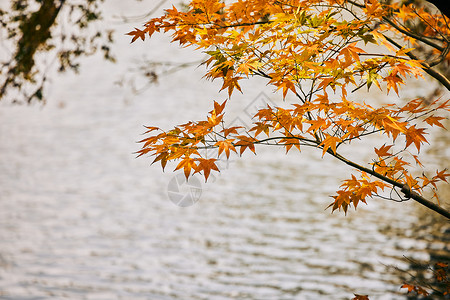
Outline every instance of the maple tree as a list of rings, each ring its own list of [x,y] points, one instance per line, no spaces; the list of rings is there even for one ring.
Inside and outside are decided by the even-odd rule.
[[[184,12],[172,6],[163,16],[149,20],[142,29],[137,28],[129,33],[133,42],[151,36],[156,32],[171,32],[173,42],[203,50],[208,56],[204,64],[207,68],[205,77],[212,80],[219,79],[223,83],[221,89],[228,91],[228,100],[219,103],[215,101],[205,120],[188,122],[168,130],[149,126],[139,156],[151,153],[164,168],[169,161],[178,161],[175,170],[182,169],[186,177],[199,172],[207,179],[212,171],[219,171],[216,160],[224,155],[228,160],[232,151],[241,155],[247,150],[256,153],[256,144],[283,146],[287,152],[307,146],[320,149],[323,156],[329,155],[354,168],[358,172],[343,182],[330,205],[332,211],[354,207],[372,197],[379,197],[397,201],[412,199],[450,219],[450,212],[440,205],[437,192],[439,182],[446,182],[450,174],[445,170],[438,170],[433,174],[426,171],[419,154],[424,144],[429,142],[426,136],[431,126],[444,128],[445,115],[450,109],[449,99],[440,96],[430,100],[425,97],[412,98],[402,105],[391,103],[382,105],[355,98],[354,92],[363,88],[374,89],[397,95],[408,79],[425,80],[426,73],[450,92],[450,81],[446,70],[450,61],[450,35],[449,18],[427,4],[369,0],[243,0],[227,3],[217,0],[192,0]],[[286,108],[268,105],[255,114],[251,128],[227,127],[224,118],[226,104],[236,90],[242,92],[240,81],[257,76],[262,77],[284,97],[295,97],[297,102]],[[379,146],[374,148],[374,160],[365,164],[354,161],[341,153],[340,148],[373,135],[379,136]],[[217,148],[219,157],[204,157],[200,149]],[[425,198],[429,189],[434,199]]]
[[[43,55],[53,57],[58,64],[57,68],[60,73],[69,70],[78,71],[80,65],[79,58],[92,55],[98,51],[102,52],[105,59],[111,61],[115,60],[110,51],[113,40],[113,31],[107,31],[93,30],[91,25],[101,19],[101,11],[99,4],[104,0],[84,0],[76,2],[61,0],[14,0],[9,3],[8,10],[0,8],[0,35],[4,41],[10,42],[13,46],[6,50],[0,62],[0,100],[8,98],[15,103],[30,103],[35,100],[40,101],[45,101],[46,97],[45,89],[47,84],[48,72],[42,67]]]

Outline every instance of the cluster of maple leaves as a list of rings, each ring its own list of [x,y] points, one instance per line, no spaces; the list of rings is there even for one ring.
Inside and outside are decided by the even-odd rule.
[[[359,173],[344,181],[330,205],[333,211],[342,209],[346,212],[351,205],[355,208],[369,197],[378,196],[390,189],[389,199],[405,199],[413,193],[423,194],[429,187],[437,200],[438,182],[446,181],[449,175],[444,169],[432,174],[426,173],[419,156],[422,145],[428,142],[426,135],[431,126],[444,127],[442,114],[450,110],[449,100],[440,98],[430,102],[422,98],[413,99],[403,104],[374,105],[350,96],[354,91],[374,86],[387,93],[393,90],[397,95],[408,77],[423,79],[425,72],[439,80],[439,76],[430,68],[436,65],[450,62],[449,47],[450,28],[446,17],[438,13],[430,13],[427,9],[400,2],[383,4],[376,0],[243,0],[227,2],[216,0],[191,0],[186,11],[180,11],[173,7],[162,16],[148,21],[142,30],[137,28],[129,33],[133,42],[139,38],[143,40],[157,32],[172,32],[173,41],[183,46],[193,46],[204,51],[209,57],[205,61],[207,79],[223,81],[221,90],[227,90],[229,99],[221,103],[214,101],[213,107],[204,120],[188,122],[167,130],[149,125],[138,156],[149,154],[165,168],[168,162],[176,160],[175,170],[183,170],[186,178],[200,172],[206,181],[213,171],[219,172],[218,159],[224,156],[228,159],[232,152],[241,156],[247,149],[254,153],[258,144],[284,147],[287,152],[304,147],[313,147],[355,168]],[[225,120],[225,107],[235,90],[243,92],[239,82],[254,76],[262,77],[285,97],[297,99],[289,108],[268,105],[255,113],[251,127],[227,126]],[[339,147],[375,134],[380,137],[380,145],[374,148],[374,160],[366,165],[362,165],[341,154]],[[435,265],[437,281],[448,283],[447,272],[448,265],[440,263]],[[421,42],[432,49],[427,61],[419,60],[414,49],[421,47]],[[426,297],[429,293],[419,285],[405,284],[401,287]],[[218,148],[218,156],[209,158],[203,149]],[[355,295],[355,300],[368,300],[368,295]],[[408,169],[423,169],[418,177]],[[439,81],[450,91],[450,84],[445,80]],[[421,27],[420,37],[411,27]]]
[[[392,104],[375,108],[363,101],[349,100],[348,93],[373,84],[381,90],[398,92],[408,77],[422,78],[426,63],[409,54],[413,48],[400,47],[389,34],[398,35],[397,39],[414,46],[416,42],[412,35],[402,34],[407,28],[405,24],[419,19],[428,26],[422,33],[431,37],[450,34],[445,17],[440,14],[432,14],[423,9],[401,4],[384,5],[375,0],[361,2],[344,0],[245,0],[233,2],[227,5],[218,0],[194,0],[189,3],[188,11],[180,11],[173,7],[162,16],[148,21],[143,30],[137,29],[129,33],[134,41],[161,31],[172,32],[173,42],[203,50],[210,56],[204,63],[207,68],[205,77],[212,80],[219,79],[223,80],[222,90],[226,89],[230,98],[235,90],[242,91],[239,81],[255,76],[267,78],[268,84],[282,91],[283,98],[292,95],[298,100],[290,109],[268,106],[255,113],[253,126],[247,130],[241,127],[227,127],[223,117],[226,101],[220,104],[214,101],[214,107],[205,120],[179,125],[168,131],[155,127],[149,127],[139,155],[150,154],[165,167],[168,161],[179,161],[174,170],[182,169],[186,177],[201,172],[207,181],[211,171],[220,171],[215,161],[224,154],[228,160],[231,152],[242,153],[248,150],[254,152],[257,144],[281,145],[288,151],[305,146],[320,148],[323,154],[330,154],[360,171],[359,176],[346,180],[338,191],[331,206],[333,211],[341,208],[346,212],[350,205],[355,206],[389,187],[405,187],[422,195],[426,187],[430,187],[436,197],[437,183],[450,175],[445,170],[437,171],[435,175],[414,176],[408,169],[414,163],[423,169],[418,155],[412,153],[412,145],[419,152],[426,140],[427,126],[445,127],[441,122],[445,118],[435,114],[449,110],[448,100],[438,99],[430,104],[419,98],[411,101],[400,107]],[[385,144],[375,149],[376,158],[368,167],[360,165],[342,156],[338,151],[340,146],[372,134],[384,136]],[[203,157],[199,149],[218,148],[219,157]],[[369,54],[360,45],[372,44],[385,48]],[[444,50],[438,47],[433,49],[438,56]],[[400,150],[394,150],[394,145],[404,143]],[[407,156],[412,157],[413,162],[407,160]]]

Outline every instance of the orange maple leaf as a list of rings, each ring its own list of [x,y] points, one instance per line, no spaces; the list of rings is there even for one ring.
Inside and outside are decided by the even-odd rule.
[[[238,129],[242,129],[244,127],[240,126],[233,126],[235,127],[225,128],[220,132],[223,132],[225,137],[226,137],[231,134],[238,134]]]
[[[393,154],[389,152],[388,152],[393,145],[388,145],[387,147],[384,143],[384,145],[377,149],[378,148],[375,148],[375,152],[379,157],[390,156]]]
[[[356,43],[353,43],[341,50],[339,54],[343,54],[345,58],[346,62],[350,63],[351,61],[352,63],[352,57],[354,61],[359,62],[360,60],[358,53],[367,53],[363,49],[356,47]]]
[[[237,153],[237,151],[232,143],[235,140],[231,139],[227,139],[225,140],[219,141],[214,144],[214,146],[218,146],[219,147],[219,151],[218,155],[220,156],[220,154],[224,151],[225,151],[227,159],[229,158],[230,153],[230,149],[235,152]]]
[[[336,145],[342,140],[338,137],[334,136],[328,136],[328,137],[324,139],[320,145],[324,146],[323,147],[323,153],[322,157],[327,152],[330,147],[334,154],[335,152],[336,154]]]
[[[408,289],[408,293],[413,291],[417,293],[419,295],[428,296],[429,294],[426,290],[419,286],[408,284],[404,284],[400,287],[402,288],[406,288]]]
[[[259,135],[262,131],[263,132],[268,136],[269,136],[269,130],[271,126],[270,124],[266,124],[265,122],[255,122],[255,126],[249,130],[249,132],[254,131],[255,131],[255,137]]]
[[[196,170],[197,164],[196,166],[195,159],[194,159],[187,156],[179,163],[175,169],[176,170],[183,168],[186,179],[189,177],[191,170],[192,169]]]
[[[131,43],[133,43],[136,39],[141,38],[143,42],[145,39],[145,31],[143,31],[137,28],[134,29],[136,30],[127,33],[126,35],[134,36],[133,37]]]
[[[198,158],[199,163],[195,170],[194,174],[202,171],[205,178],[205,182],[206,182],[210,174],[211,170],[214,170],[220,172],[218,168],[215,163],[215,161],[218,159],[212,158],[210,159]]]
[[[435,126],[435,125],[440,127],[444,129],[445,129],[445,126],[441,123],[439,121],[447,118],[435,116],[429,116],[423,121],[429,124],[431,126]]]
[[[403,79],[398,76],[397,73],[398,72],[393,72],[392,74],[384,78],[385,81],[387,81],[387,87],[388,93],[392,87],[398,96],[398,85],[403,84],[405,84],[404,83]]]
[[[256,154],[255,149],[254,142],[256,142],[256,140],[247,136],[242,135],[237,137],[239,140],[236,144],[235,142],[235,146],[240,146],[240,156],[247,148],[249,149],[255,154]]]
[[[406,138],[406,148],[413,143],[416,147],[419,152],[420,150],[421,144],[424,143],[428,143],[428,142],[424,135],[426,134],[425,129],[423,128],[416,128],[416,124],[412,126],[407,129],[405,134]]]
[[[225,107],[227,101],[226,100],[221,104],[217,103],[219,102],[214,101],[214,111],[216,115],[218,115],[222,113]]]
[[[448,170],[446,169],[445,169],[441,171],[436,171],[436,174],[438,174],[433,177],[435,179],[439,179],[443,181],[447,182],[446,176],[447,177],[449,177],[450,175],[449,173],[444,173]]]

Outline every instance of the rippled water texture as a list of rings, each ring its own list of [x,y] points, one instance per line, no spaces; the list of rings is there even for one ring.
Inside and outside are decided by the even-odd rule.
[[[235,157],[207,185],[201,179],[201,197],[195,205],[185,208],[174,205],[168,198],[168,183],[178,173],[162,172],[158,165],[150,166],[150,159],[134,157],[144,125],[168,126],[202,118],[211,107],[211,99],[225,100],[226,94],[217,94],[218,85],[201,80],[203,68],[185,70],[160,79],[159,83],[137,96],[112,83],[121,78],[132,80],[134,75],[129,69],[140,56],[155,60],[194,61],[202,56],[191,56],[191,50],[167,46],[168,39],[159,37],[153,41],[129,45],[129,38],[118,35],[116,54],[120,63],[110,66],[97,58],[87,61],[80,76],[67,75],[53,80],[50,102],[45,106],[0,106],[0,299],[319,299],[350,299],[354,293],[371,295],[370,299],[407,299],[399,288],[407,274],[395,272],[393,266],[408,271],[409,263],[403,256],[422,261],[448,257],[450,228],[447,223],[411,203],[399,204],[374,199],[357,211],[345,216],[325,210],[333,193],[351,171],[338,162],[321,156],[313,149],[285,156],[282,149],[261,148],[257,156],[245,155],[242,159]],[[243,94],[230,103],[230,118],[247,118],[240,112],[263,91],[275,102],[280,101],[263,83],[256,81],[254,85],[246,84]],[[436,135],[440,151],[427,151],[430,164],[448,164],[448,132]],[[108,3],[106,13],[111,15],[120,13],[140,14],[148,4],[140,2],[129,8],[117,1]],[[367,145],[358,143],[351,151],[364,162]],[[120,31],[125,32],[135,24],[121,25],[111,22]],[[183,185],[181,192],[191,192]]]

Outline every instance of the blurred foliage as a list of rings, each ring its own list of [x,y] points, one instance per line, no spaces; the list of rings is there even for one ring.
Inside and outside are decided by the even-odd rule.
[[[3,52],[7,53],[6,57],[1,57],[0,64],[0,100],[6,99],[14,103],[30,103],[35,100],[45,101],[45,89],[48,73],[52,68],[62,72],[69,70],[78,71],[80,58],[89,56],[101,50],[105,59],[114,62],[114,58],[111,53],[111,45],[113,41],[113,31],[106,31],[94,30],[92,25],[102,19],[99,4],[104,0],[84,0],[76,1],[54,0],[12,0],[8,10],[0,9],[0,34],[2,42]]]
[[[437,35],[433,37],[433,41],[441,46],[445,50],[439,53],[434,48],[424,43],[418,43],[414,44],[416,51],[420,58],[428,62],[448,78],[450,78],[450,66],[449,61],[444,58],[449,57],[449,50],[447,46],[447,37],[442,37]],[[403,0],[402,2],[407,5],[412,4],[418,7],[423,7],[428,12],[436,11],[436,7],[445,15],[450,18],[449,13],[449,8],[448,4],[442,2],[446,1],[432,0]],[[428,25],[426,21],[418,18],[416,19],[411,19],[405,22],[405,25],[408,30],[418,36],[422,36],[428,34],[426,32]],[[392,2],[392,0],[388,0],[388,2]]]
[[[413,300],[418,299],[450,299],[450,283],[448,275],[449,273],[449,267],[448,263],[438,262],[432,264],[424,264],[414,260],[408,259],[410,262],[410,269],[408,273],[409,277],[408,283],[404,283],[401,287],[401,289],[407,289],[407,299]]]

